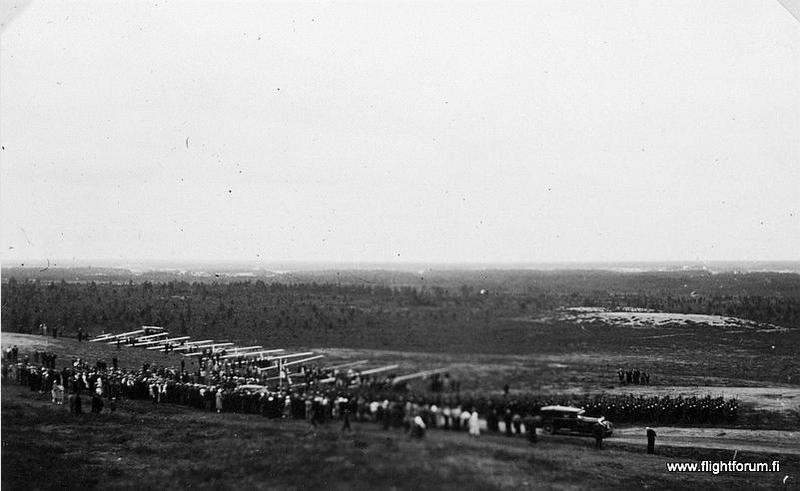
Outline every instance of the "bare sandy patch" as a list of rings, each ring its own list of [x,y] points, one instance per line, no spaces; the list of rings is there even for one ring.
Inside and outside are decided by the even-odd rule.
[[[771,324],[757,322],[736,317],[702,314],[691,314],[650,311],[646,309],[627,309],[614,311],[598,308],[577,307],[562,310],[559,319],[575,322],[579,324],[588,323],[603,323],[614,326],[644,329],[671,326],[708,326],[729,329],[741,329],[776,332],[789,330],[787,328]]]

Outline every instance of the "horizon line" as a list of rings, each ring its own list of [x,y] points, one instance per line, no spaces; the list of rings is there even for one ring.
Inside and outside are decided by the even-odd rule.
[[[88,258],[53,259],[34,259],[0,260],[0,268],[32,268],[46,266],[51,268],[68,267],[95,267],[122,268],[132,266],[165,265],[247,265],[252,267],[287,266],[412,266],[442,266],[449,267],[458,266],[475,267],[530,266],[545,265],[549,266],[566,265],[649,265],[662,264],[679,265],[762,264],[767,263],[800,264],[800,259],[669,259],[657,260],[650,259],[622,260],[542,260],[528,261],[524,260],[486,261],[454,260],[448,261],[408,260],[301,260],[297,259],[277,260],[249,259],[113,259]]]

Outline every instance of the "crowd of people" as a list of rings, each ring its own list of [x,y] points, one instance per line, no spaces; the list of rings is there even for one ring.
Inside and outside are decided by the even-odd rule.
[[[59,330],[58,326],[53,327],[49,328],[46,323],[41,323],[39,326],[40,335],[44,336],[48,336],[49,333],[53,338],[58,338],[59,334]]]
[[[613,394],[574,396],[576,395],[554,396],[540,396],[533,394],[520,394],[512,398],[502,397],[489,398],[480,396],[471,397],[469,394],[459,397],[463,403],[477,408],[481,414],[487,415],[487,426],[495,417],[503,421],[518,421],[526,415],[537,414],[541,407],[558,405],[575,407],[584,409],[586,416],[598,417],[602,416],[615,423],[660,424],[716,424],[736,422],[739,409],[738,399],[727,399],[723,397],[669,396],[618,395]]]
[[[46,368],[51,368],[55,370],[56,366],[57,354],[43,350],[34,350],[33,363],[36,364],[40,364]]]
[[[19,362],[19,349],[16,344],[12,346],[5,349],[3,353],[3,359],[11,363],[15,363]]]
[[[623,368],[618,368],[617,374],[620,384],[650,385],[650,374],[644,371],[640,371],[638,368],[623,370]]]
[[[71,364],[61,369],[7,357],[2,363],[2,375],[4,380],[20,384],[42,394],[50,394],[53,404],[67,405],[74,414],[84,413],[84,398],[91,398],[91,412],[100,413],[107,405],[109,412],[115,410],[119,401],[130,399],[149,400],[155,405],[165,403],[185,405],[203,411],[257,414],[271,418],[287,418],[308,420],[312,425],[325,425],[333,421],[341,421],[344,429],[349,428],[351,420],[380,423],[386,428],[404,427],[411,435],[422,436],[426,428],[464,429],[478,435],[478,412],[464,410],[459,406],[438,408],[435,404],[427,404],[399,397],[379,399],[368,398],[369,388],[365,386],[349,389],[331,385],[267,390],[243,378],[216,375],[213,384],[199,383],[195,374],[162,367],[152,367],[146,364],[137,370],[119,369],[114,362],[111,368],[104,360],[91,365],[79,358],[74,358]]]
[[[639,422],[649,424],[709,424],[732,423],[736,422],[739,406],[738,400],[707,395],[703,397],[691,396],[687,397],[656,396],[629,395],[625,396],[603,396],[590,399],[580,402],[581,406],[590,414],[601,414],[612,421],[621,421]]]
[[[675,424],[733,423],[737,418],[738,400],[719,397],[620,396],[616,395],[555,397],[505,393],[490,397],[476,394],[427,391],[417,393],[389,384],[287,384],[268,390],[254,378],[236,370],[213,370],[213,365],[191,372],[181,369],[145,365],[135,370],[119,368],[116,357],[110,366],[103,360],[92,365],[77,357],[61,370],[55,367],[55,356],[39,352],[39,362],[31,362],[26,355],[20,360],[18,351],[13,348],[4,352],[1,375],[6,380],[29,387],[31,391],[49,394],[53,403],[60,405],[67,403],[74,413],[84,412],[82,397],[91,399],[91,412],[114,411],[120,402],[128,399],[149,400],[155,405],[165,403],[182,405],[205,411],[256,414],[266,417],[307,420],[311,425],[325,425],[337,420],[346,431],[352,421],[376,423],[387,429],[403,428],[411,435],[422,436],[427,429],[462,431],[478,436],[483,428],[493,433],[502,432],[509,437],[523,435],[535,439],[535,433],[527,430],[535,426],[539,409],[544,406],[565,405],[584,408],[587,416],[601,416],[618,423]],[[315,377],[330,376],[329,372],[308,368]]]

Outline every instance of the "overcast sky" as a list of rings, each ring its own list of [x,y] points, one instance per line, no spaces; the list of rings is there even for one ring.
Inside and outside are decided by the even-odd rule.
[[[775,0],[744,1],[366,2],[124,2],[34,2],[19,10],[3,27],[0,49],[0,190],[4,265],[32,259],[196,259],[356,261],[518,261],[733,260],[800,259],[800,24]]]

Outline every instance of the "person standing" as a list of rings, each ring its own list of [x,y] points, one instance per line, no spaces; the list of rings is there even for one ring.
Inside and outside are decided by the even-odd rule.
[[[647,440],[647,454],[654,454],[655,441],[657,434],[652,428],[648,427],[646,428]]]
[[[53,384],[51,392],[52,402],[53,404],[61,405],[63,401],[63,396],[64,388],[60,381],[56,380]]]
[[[71,409],[73,409],[74,414],[78,415],[82,414],[82,402],[81,397],[79,392],[76,392],[70,398],[71,399],[70,403]]]
[[[419,415],[413,418],[412,423],[411,436],[420,439],[424,438],[426,429],[426,425]]]
[[[350,431],[351,429],[350,419],[351,415],[351,410],[348,402],[344,406],[342,413],[343,424],[342,427],[342,431]]]
[[[604,436],[604,427],[600,423],[596,423],[594,427],[595,448],[602,449],[602,443]]]
[[[479,436],[480,434],[479,418],[477,410],[473,408],[468,422],[469,432],[470,436]]]
[[[449,405],[445,405],[442,410],[442,413],[444,421],[444,429],[447,430],[451,429],[451,409]]]
[[[518,412],[514,412],[512,418],[512,424],[515,434],[520,435],[521,433],[522,419]]]
[[[505,427],[505,435],[509,437],[512,436],[512,422],[513,418],[512,413],[510,408],[506,408],[504,413],[504,417],[503,419]]]
[[[216,392],[215,398],[215,402],[216,412],[220,414],[223,408],[223,396],[222,391],[223,390],[219,389]]]
[[[104,405],[99,393],[97,391],[92,394],[91,403],[91,412],[95,414],[99,414],[102,410],[103,406]]]
[[[461,423],[461,417],[462,409],[460,405],[456,405],[453,409],[452,407],[450,413],[451,411],[452,422],[451,424],[453,429],[457,431],[461,429],[460,425]]]
[[[487,416],[487,430],[491,432],[495,433],[499,431],[499,418],[496,407],[493,407],[490,402],[490,405]]]
[[[465,410],[461,413],[460,418],[461,418],[460,427],[463,430],[469,430],[469,423],[473,413],[468,410]]]
[[[312,418],[313,416],[312,405],[312,401],[310,396],[306,396],[305,400],[303,402],[304,418],[312,424],[312,426],[316,426],[316,425]]]
[[[523,419],[523,423],[525,427],[526,433],[527,438],[530,444],[535,444],[537,440],[536,425],[536,421],[534,417],[528,414]]]

